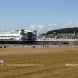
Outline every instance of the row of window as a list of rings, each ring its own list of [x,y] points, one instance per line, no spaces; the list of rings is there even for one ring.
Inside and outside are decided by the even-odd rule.
[[[20,37],[18,36],[0,36],[1,37]]]

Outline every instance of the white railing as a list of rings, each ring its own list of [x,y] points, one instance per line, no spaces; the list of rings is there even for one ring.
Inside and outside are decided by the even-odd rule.
[[[61,39],[50,38],[46,38],[44,39],[39,39],[36,41],[78,41],[78,39],[67,39],[59,38]]]

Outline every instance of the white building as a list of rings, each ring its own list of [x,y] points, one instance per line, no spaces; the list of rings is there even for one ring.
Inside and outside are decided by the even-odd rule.
[[[0,32],[0,40],[19,40],[20,38],[20,33],[18,32]]]
[[[16,40],[21,40],[21,36],[22,37],[20,33],[21,31],[22,30],[18,30],[14,32],[0,32],[0,40],[13,40],[18,41]],[[29,30],[24,30],[25,33],[29,32],[33,32]]]

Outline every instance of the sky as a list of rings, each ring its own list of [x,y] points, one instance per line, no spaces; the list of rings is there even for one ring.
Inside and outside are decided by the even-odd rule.
[[[34,29],[41,29],[41,28],[46,30],[59,28],[66,27],[77,26],[78,24],[78,0],[0,0],[0,31],[6,31],[18,28],[21,28],[25,26],[27,27],[31,27],[32,29],[36,28]]]

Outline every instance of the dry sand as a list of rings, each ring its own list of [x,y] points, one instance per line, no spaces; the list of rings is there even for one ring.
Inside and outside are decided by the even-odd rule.
[[[78,48],[1,48],[0,51],[0,59],[3,60],[4,60],[4,64],[0,64],[0,78],[78,78],[78,65],[77,67],[78,63]],[[72,67],[70,66],[66,67],[65,65],[67,64],[75,64],[77,65]],[[29,65],[31,66],[24,66],[26,65],[30,64]],[[15,66],[16,65],[18,66]]]
[[[39,54],[52,53],[56,53],[70,51],[75,51],[73,50],[77,51],[78,49],[78,48],[1,48],[0,51],[0,56],[2,54],[6,55],[6,54],[10,55],[11,54]]]

